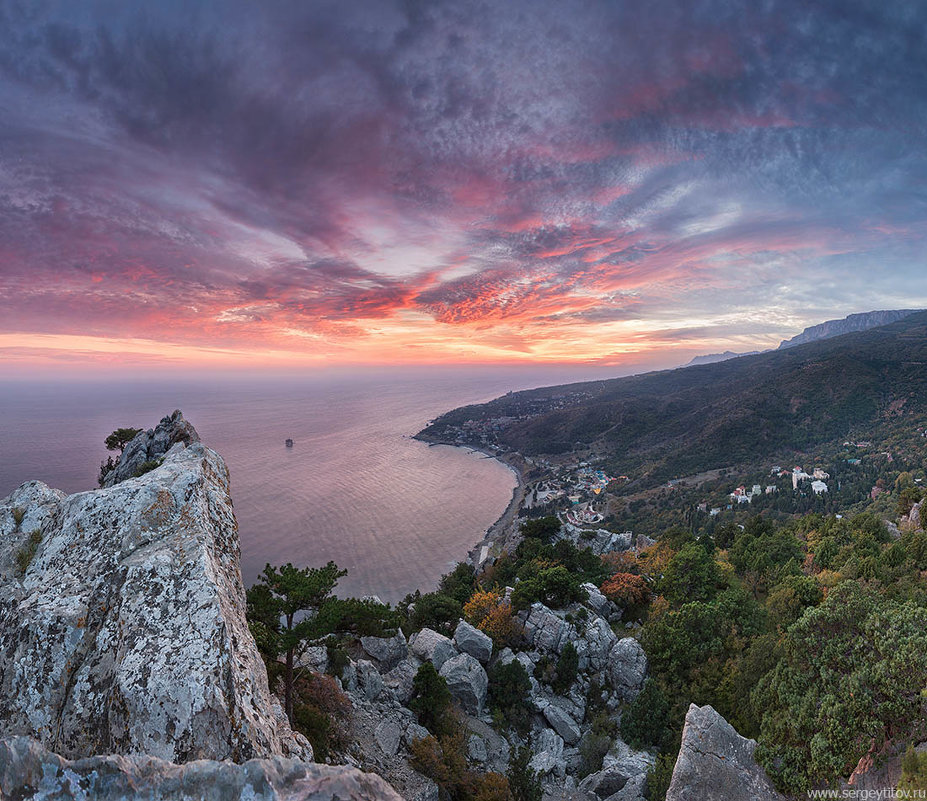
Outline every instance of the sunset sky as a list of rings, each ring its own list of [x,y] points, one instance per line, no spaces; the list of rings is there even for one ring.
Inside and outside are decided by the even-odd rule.
[[[0,2],[0,364],[20,369],[155,364],[254,368],[295,365],[547,362],[678,364],[697,353],[770,347],[813,323],[859,311],[927,306],[927,2],[849,0],[454,2],[65,2]]]

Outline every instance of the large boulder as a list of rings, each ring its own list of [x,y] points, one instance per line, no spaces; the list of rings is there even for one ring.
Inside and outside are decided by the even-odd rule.
[[[616,641],[616,636],[607,622],[600,617],[596,616],[589,620],[581,629],[581,637],[573,643],[580,658],[580,668],[586,670],[600,671],[608,665],[609,655]]]
[[[783,798],[776,790],[761,767],[754,761],[755,741],[741,736],[710,706],[699,707],[692,703],[687,713],[683,730],[680,750],[665,801],[687,801],[696,798],[706,801],[753,801],[758,798],[773,801]]]
[[[647,661],[645,653],[639,642],[630,636],[614,643],[608,655],[608,672],[612,688],[622,700],[630,701],[638,695],[646,678],[647,666]]]
[[[200,441],[197,433],[192,425],[184,419],[181,411],[177,410],[170,415],[163,418],[155,428],[140,432],[128,443],[117,460],[115,468],[104,476],[103,487],[109,487],[136,476],[164,458],[169,451],[176,445],[184,447]]]
[[[443,635],[429,628],[423,628],[414,637],[411,647],[412,653],[421,660],[431,662],[439,672],[446,661],[457,655],[457,651],[452,641]]]
[[[414,679],[420,664],[417,660],[407,659],[403,660],[394,668],[383,676],[383,682],[386,689],[391,691],[395,699],[401,704],[407,704],[413,695],[414,689]]]
[[[464,710],[470,714],[477,716],[481,714],[485,703],[488,685],[488,678],[486,672],[477,660],[468,654],[463,653],[447,660],[442,666],[439,672],[445,679],[452,696],[460,703]]]
[[[491,658],[493,646],[491,638],[486,634],[465,621],[461,619],[455,631],[453,641],[459,651],[469,654],[485,665]]]
[[[569,639],[570,631],[570,626],[545,605],[535,601],[530,608],[518,614],[524,628],[525,638],[531,647],[539,651],[547,653],[558,653]]]
[[[291,732],[277,700],[269,691],[266,671],[245,620],[245,594],[240,567],[238,531],[229,490],[229,474],[222,457],[199,442],[192,429],[177,412],[144,437],[146,456],[164,451],[164,464],[138,477],[128,477],[106,488],[65,496],[33,481],[0,502],[0,736],[27,735],[68,759],[96,754],[146,754],[171,762],[207,759],[242,761],[279,755],[312,758],[308,741]],[[131,443],[125,453],[132,458],[138,448]]]
[[[202,760],[180,765],[149,756],[97,756],[71,761],[49,752],[31,738],[15,737],[0,741],[0,798],[32,798],[59,801],[126,801],[133,799],[148,801],[310,801],[401,801],[400,796],[379,776],[343,766],[333,767],[278,757],[250,760],[241,765],[209,760]]]
[[[383,670],[388,671],[397,665],[408,655],[407,639],[400,629],[393,636],[384,638],[368,636],[362,637],[360,641],[363,649]]]
[[[543,713],[549,724],[566,743],[571,745],[579,741],[581,734],[580,729],[575,720],[565,711],[557,705],[551,703],[544,708]]]

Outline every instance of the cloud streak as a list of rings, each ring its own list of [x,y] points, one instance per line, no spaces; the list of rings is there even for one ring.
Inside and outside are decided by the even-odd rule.
[[[271,352],[311,361],[592,360],[656,353],[669,347],[721,348],[744,338],[765,345],[818,318],[881,306],[927,304],[927,279],[921,255],[927,233],[927,89],[927,9],[920,3],[870,4],[776,0],[751,6],[719,0],[692,2],[349,3],[199,4],[194,11],[180,4],[0,6],[0,109],[0,333],[6,335],[0,358],[33,353],[37,335],[79,338],[81,354],[89,342],[153,341],[198,352]]]

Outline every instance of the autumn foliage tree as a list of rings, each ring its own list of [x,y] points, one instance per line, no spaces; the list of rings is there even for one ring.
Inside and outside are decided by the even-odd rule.
[[[650,588],[647,581],[644,577],[630,573],[618,572],[601,584],[600,590],[609,600],[624,608],[643,605],[650,600]]]

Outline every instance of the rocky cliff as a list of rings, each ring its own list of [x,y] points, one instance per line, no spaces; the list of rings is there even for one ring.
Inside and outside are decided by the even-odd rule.
[[[306,742],[292,734],[267,684],[266,672],[246,624],[237,527],[229,491],[229,473],[220,455],[201,444],[191,426],[177,412],[152,431],[139,434],[126,449],[126,464],[152,453],[149,441],[159,442],[161,466],[141,476],[114,482],[107,488],[67,496],[38,482],[26,483],[0,502],[0,735],[30,735],[64,757],[142,753],[175,762],[203,759],[243,760],[278,755],[312,758]],[[123,459],[114,473],[123,474]]]
[[[779,349],[785,349],[819,340],[827,339],[849,333],[863,331],[880,326],[888,325],[915,313],[920,310],[882,310],[863,313],[853,314],[838,320],[831,320],[806,328],[802,333],[780,343]]]
[[[692,703],[687,713],[683,730],[680,750],[665,801],[755,801],[761,799],[776,801],[783,798],[775,789],[763,770],[754,761],[755,741],[741,736],[710,706],[699,707]]]

